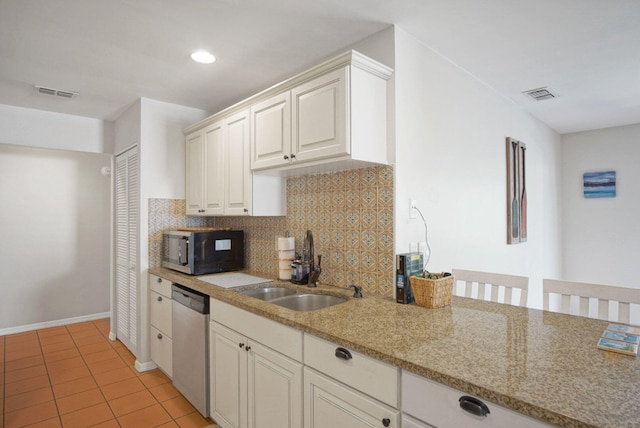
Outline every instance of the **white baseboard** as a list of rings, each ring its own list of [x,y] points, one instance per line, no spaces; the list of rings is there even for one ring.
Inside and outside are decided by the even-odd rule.
[[[150,361],[143,363],[136,359],[135,364],[135,369],[139,372],[143,372],[155,369],[158,366],[152,361]]]
[[[89,321],[100,319],[109,318],[112,314],[109,312],[104,312],[102,313],[94,314],[77,317],[31,324],[0,329],[0,336],[2,336],[19,333],[41,329]]]

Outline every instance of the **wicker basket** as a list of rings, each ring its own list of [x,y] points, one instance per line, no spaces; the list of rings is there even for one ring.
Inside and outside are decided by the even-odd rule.
[[[411,276],[409,279],[417,305],[427,308],[439,308],[447,306],[451,304],[452,291],[455,280],[454,275],[448,276],[436,279],[431,279],[414,276]]]

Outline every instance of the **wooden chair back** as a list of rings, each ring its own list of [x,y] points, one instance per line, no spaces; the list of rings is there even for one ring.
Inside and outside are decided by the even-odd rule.
[[[477,284],[477,298],[483,300],[489,300],[494,302],[511,304],[517,306],[526,306],[528,293],[528,277],[486,272],[457,269],[453,269],[452,273],[455,277],[453,294],[466,297],[473,297],[473,283]],[[463,293],[457,293],[457,282],[462,280],[465,284]],[[518,301],[513,302],[513,289],[520,289],[520,297]],[[504,296],[503,301],[499,301],[500,295],[500,288],[504,288]],[[488,299],[486,296],[486,289],[490,288],[490,295]]]
[[[617,319],[610,320],[616,322],[629,323],[630,319],[630,304],[640,304],[640,289],[636,289],[616,286],[550,279],[543,279],[543,309],[549,311],[550,294],[557,294],[561,295],[559,312],[571,314],[571,297],[576,296],[578,300],[578,315],[586,317],[589,317],[589,304],[591,298],[597,300],[597,316],[591,317],[609,321],[609,314],[610,302],[617,304],[618,312]]]

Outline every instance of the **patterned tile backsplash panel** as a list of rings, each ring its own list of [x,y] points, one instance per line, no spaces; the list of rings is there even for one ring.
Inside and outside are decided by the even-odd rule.
[[[391,166],[377,166],[324,174],[295,176],[287,178],[287,217],[189,217],[185,215],[185,200],[153,199],[149,200],[149,257],[151,266],[159,266],[161,262],[161,251],[162,231],[170,228],[203,226],[230,227],[244,230],[246,242],[245,257],[247,269],[275,276],[279,273],[276,249],[276,237],[288,235],[295,237],[296,251],[301,254],[306,230],[313,231],[316,255],[322,255],[322,272],[320,279],[321,283],[342,287],[352,284],[361,285],[364,291],[370,294],[392,297],[394,292],[393,213],[393,170]]]

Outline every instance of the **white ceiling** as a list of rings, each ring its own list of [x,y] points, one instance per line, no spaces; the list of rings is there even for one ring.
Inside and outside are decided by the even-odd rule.
[[[561,133],[640,123],[640,0],[211,0],[0,0],[0,103],[111,120],[140,96],[215,112],[308,67],[367,36],[395,24]],[[81,93],[71,100],[36,94],[34,84]],[[546,85],[559,96],[552,100],[535,102],[521,92]],[[189,53],[200,48],[211,50],[219,60],[210,66],[191,62]]]

